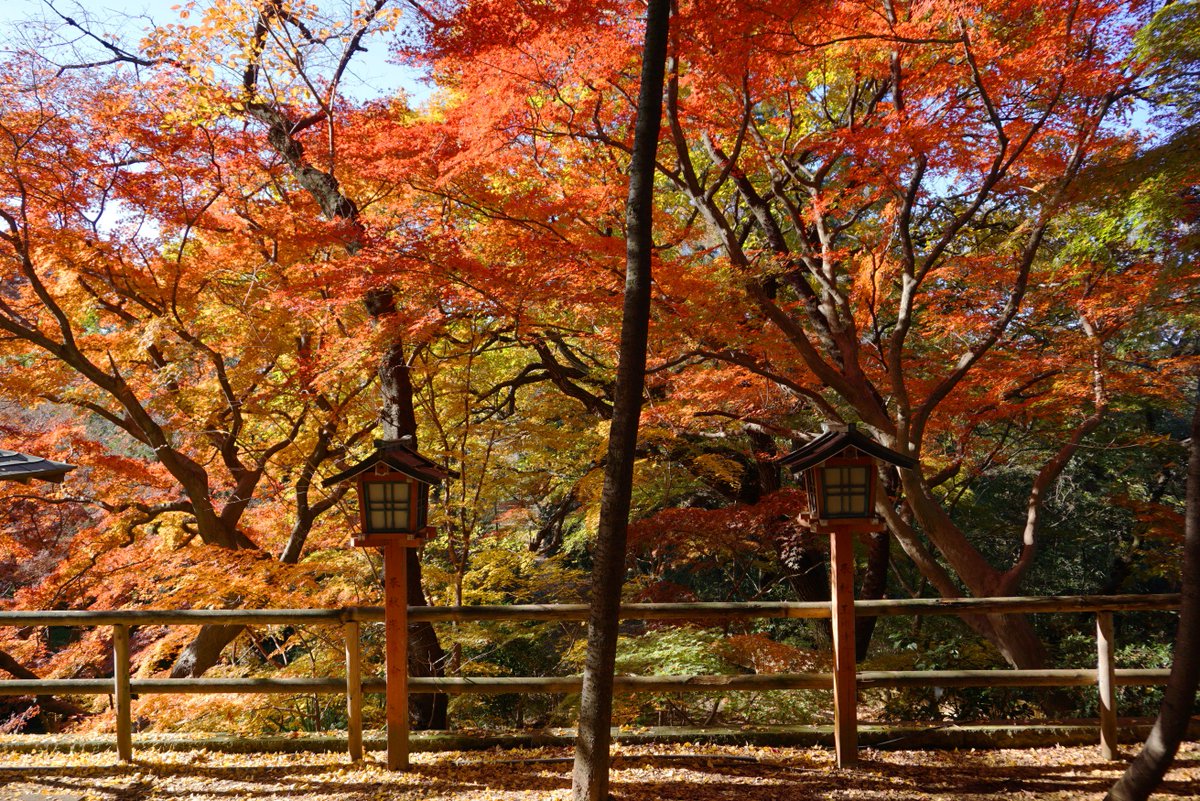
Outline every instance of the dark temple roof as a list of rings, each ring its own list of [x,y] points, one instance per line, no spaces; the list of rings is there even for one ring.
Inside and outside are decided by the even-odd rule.
[[[780,458],[779,463],[789,468],[794,472],[800,472],[815,466],[837,455],[848,447],[853,447],[869,455],[901,468],[914,468],[917,464],[917,460],[887,448],[859,431],[853,425],[844,430],[830,430],[823,433],[810,442]]]
[[[0,449],[0,480],[27,482],[33,479],[57,483],[62,481],[66,473],[76,469],[75,465],[58,462],[14,451]]]
[[[372,469],[378,464],[382,464],[393,470],[430,485],[437,485],[449,477],[458,476],[455,472],[441,466],[420,454],[399,440],[377,441],[375,452],[365,460],[325,480],[321,485],[327,488]]]

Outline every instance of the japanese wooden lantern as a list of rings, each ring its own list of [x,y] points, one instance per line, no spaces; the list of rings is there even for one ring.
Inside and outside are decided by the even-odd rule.
[[[361,547],[383,546],[391,539],[402,539],[412,545],[418,545],[434,533],[428,524],[429,490],[451,476],[451,472],[418,453],[407,445],[405,440],[377,440],[375,452],[368,458],[324,482],[325,488],[350,479],[355,479],[359,503],[360,526],[358,535],[352,538],[352,544]]]
[[[782,457],[779,462],[799,475],[807,493],[809,508],[804,516],[811,525],[818,530],[842,523],[878,527],[878,520],[874,511],[877,479],[876,460],[902,468],[916,467],[916,460],[887,448],[851,426],[828,429],[807,444]]]

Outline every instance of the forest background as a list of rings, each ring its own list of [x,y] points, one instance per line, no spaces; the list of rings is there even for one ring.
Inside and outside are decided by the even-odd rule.
[[[352,497],[319,482],[362,456],[378,436],[412,435],[422,451],[458,472],[435,509],[439,537],[422,550],[413,604],[572,602],[584,599],[612,403],[624,257],[623,223],[642,7],[622,2],[245,3],[188,3],[137,37],[82,9],[40,5],[47,26],[26,25],[7,42],[0,122],[0,349],[3,445],[81,465],[60,488],[1,487],[0,593],[12,609],[299,607],[378,603],[380,565],[370,552],[345,547],[356,520]],[[859,598],[1167,591],[1177,586],[1187,420],[1196,366],[1196,98],[1200,11],[1195,3],[779,2],[679,4],[674,17],[658,175],[654,312],[625,595],[631,600],[818,600],[827,597],[826,545],[795,524],[803,500],[774,462],[824,423],[855,423],[922,464],[891,482],[878,507],[890,530],[861,543]],[[1093,649],[1074,618],[864,621],[859,636],[863,664],[884,668],[1083,666]],[[826,666],[829,633],[820,623],[773,621],[708,630],[675,624],[625,628],[617,669],[632,673],[780,672]],[[331,675],[341,648],[316,630],[140,627],[131,635],[137,675]],[[410,656],[414,675],[559,675],[580,670],[583,632],[573,624],[420,627]],[[139,699],[135,713],[152,728],[288,731],[339,727],[339,703],[297,698]],[[1091,700],[1061,692],[879,690],[870,707],[877,716],[923,719],[1088,714]],[[818,692],[699,699],[664,695],[622,701],[618,723],[807,722],[830,713]],[[0,666],[17,676],[111,676],[106,631],[2,630]],[[429,727],[570,724],[572,697],[418,698],[413,719]],[[109,725],[102,702],[41,703],[5,701],[6,731]],[[1124,666],[1164,666],[1172,620],[1147,614],[1121,620]],[[419,99],[354,76],[364,51],[386,52],[429,82]],[[1153,697],[1125,687],[1122,709],[1153,711]],[[381,662],[381,642],[367,639],[367,660]]]

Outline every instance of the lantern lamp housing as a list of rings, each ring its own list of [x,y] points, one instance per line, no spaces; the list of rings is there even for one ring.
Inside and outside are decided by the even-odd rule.
[[[367,534],[412,534],[423,530],[428,525],[428,506],[429,484],[389,468],[382,464],[377,464],[373,470],[359,475],[357,479],[360,506],[361,528]]]
[[[807,495],[809,508],[805,516],[810,524],[819,527],[840,523],[858,523],[879,528],[874,509],[877,482],[876,459],[903,469],[917,466],[916,460],[891,450],[856,430],[852,425],[844,428],[827,430],[809,443],[781,458],[779,462],[799,474]]]
[[[355,479],[359,502],[360,532],[351,541],[356,546],[376,546],[399,538],[411,545],[420,545],[434,533],[428,524],[429,490],[454,474],[418,453],[401,440],[376,441],[376,450],[370,457],[324,482],[325,488],[350,479]]]

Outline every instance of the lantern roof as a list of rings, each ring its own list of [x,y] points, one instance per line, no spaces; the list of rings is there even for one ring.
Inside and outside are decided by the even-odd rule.
[[[50,460],[14,451],[0,449],[0,480],[27,482],[33,479],[56,483],[61,482],[67,473],[76,469],[75,465]]]
[[[437,464],[410,447],[406,443],[407,438],[396,440],[375,440],[376,449],[374,453],[362,461],[324,481],[323,486],[327,488],[336,484],[355,477],[380,465],[429,485],[437,486],[447,478],[456,477],[457,473]]]
[[[871,456],[901,468],[914,468],[917,464],[917,460],[897,452],[886,447],[859,431],[852,424],[845,427],[829,428],[810,442],[781,457],[779,463],[790,468],[794,472],[804,471],[838,455],[848,447],[853,447]]]

